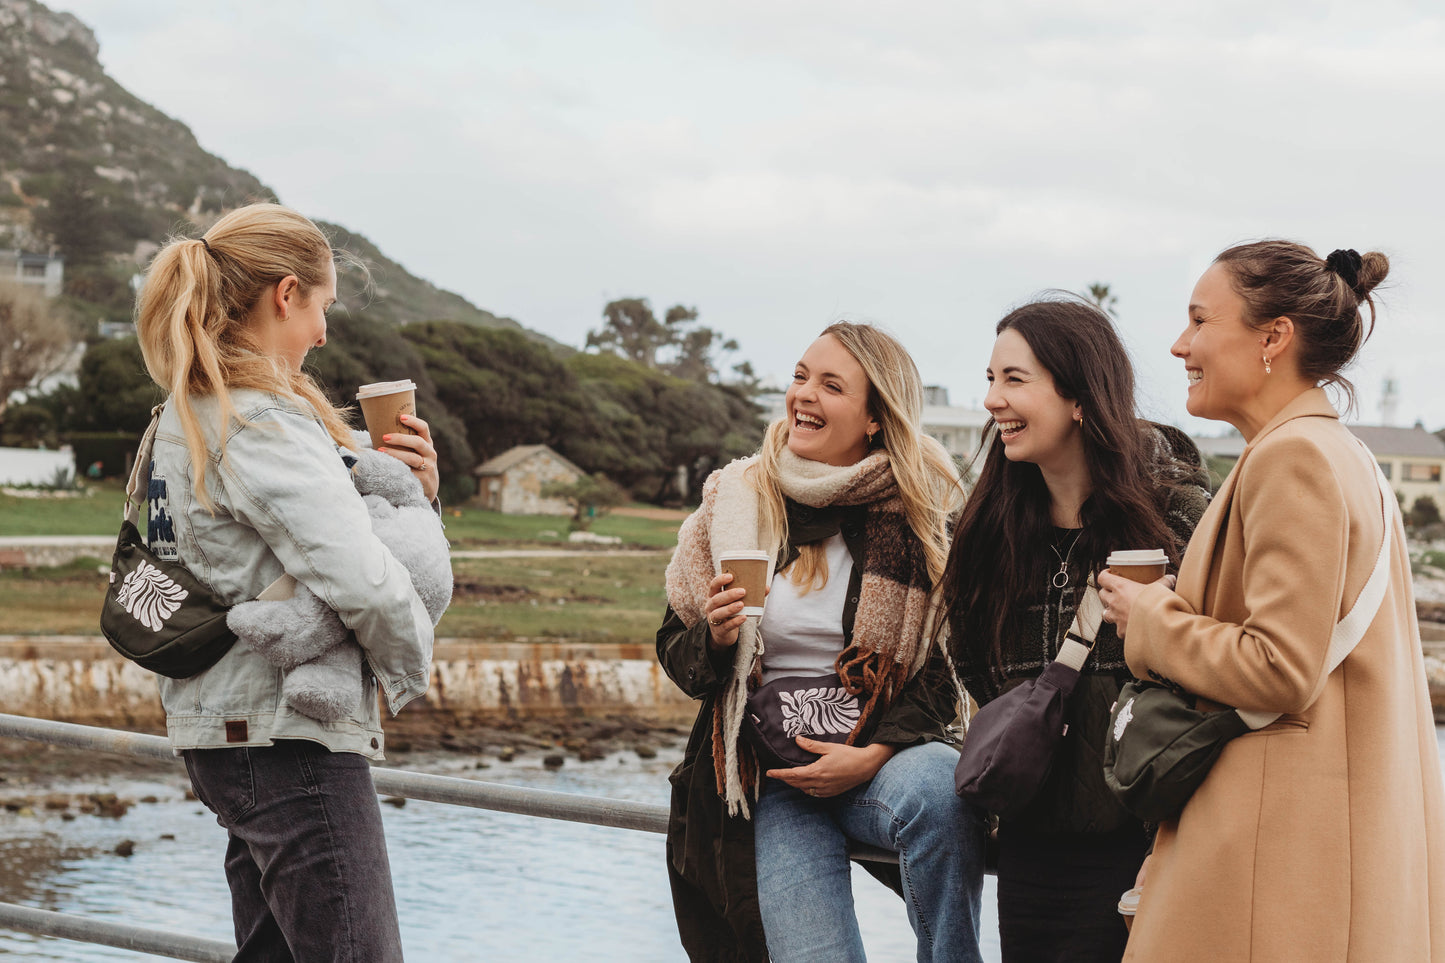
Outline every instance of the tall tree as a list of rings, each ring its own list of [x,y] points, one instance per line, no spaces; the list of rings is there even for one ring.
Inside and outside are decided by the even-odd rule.
[[[603,311],[604,324],[600,329],[589,332],[585,347],[611,349],[622,356],[651,368],[657,368],[657,351],[672,341],[672,332],[668,325],[658,321],[646,299],[626,298],[608,302]]]
[[[90,345],[81,360],[78,375],[78,400],[82,426],[101,431],[119,430],[139,435],[150,422],[152,407],[164,398],[164,393],[151,379],[145,367],[138,340],[131,338],[100,341]]]
[[[545,443],[570,458],[569,442],[576,434],[577,419],[587,408],[571,374],[548,348],[514,330],[439,321],[408,325],[403,334],[418,353],[436,387],[437,397],[465,426],[467,442],[478,460],[489,459],[516,445]]]
[[[66,324],[54,314],[44,296],[30,288],[7,282],[0,282],[0,418],[4,417],[10,394],[59,369],[71,350],[72,340]]]
[[[1113,317],[1117,317],[1116,306],[1119,299],[1111,293],[1110,285],[1098,282],[1088,285],[1086,297],[1095,305]]]
[[[728,353],[738,350],[738,343],[712,328],[697,325],[698,309],[678,304],[669,308],[660,323],[646,299],[629,298],[611,302],[603,309],[604,326],[588,334],[586,347],[606,349],[646,366],[689,381],[702,382],[716,381],[718,373],[714,357],[715,348]]]

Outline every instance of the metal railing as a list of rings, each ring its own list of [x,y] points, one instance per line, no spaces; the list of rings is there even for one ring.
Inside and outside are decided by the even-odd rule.
[[[437,803],[655,833],[666,833],[669,812],[666,806],[520,787],[404,770],[372,768],[372,776],[378,793]],[[189,935],[126,925],[80,916],[46,911],[0,902],[0,928],[121,948],[198,963],[229,963],[236,951],[234,944]],[[0,737],[21,739],[69,748],[84,749],[178,762],[167,738],[0,713]],[[851,843],[850,854],[855,859],[897,862],[896,854]]]

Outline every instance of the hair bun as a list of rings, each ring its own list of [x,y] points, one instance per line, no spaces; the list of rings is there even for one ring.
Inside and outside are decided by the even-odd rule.
[[[1351,290],[1356,290],[1359,280],[1359,272],[1363,262],[1361,255],[1355,249],[1336,249],[1324,260],[1327,269],[1340,276]]]

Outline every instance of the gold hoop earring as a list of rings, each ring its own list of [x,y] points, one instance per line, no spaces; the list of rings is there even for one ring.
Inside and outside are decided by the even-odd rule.
[[[1263,356],[1264,367],[1267,375],[1271,374],[1272,371],[1270,358],[1266,352]]]

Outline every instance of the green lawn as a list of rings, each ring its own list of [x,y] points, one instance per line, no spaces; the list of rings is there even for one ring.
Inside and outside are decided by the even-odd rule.
[[[456,587],[453,602],[437,629],[438,636],[487,641],[509,641],[521,638],[551,639],[582,642],[651,642],[666,606],[663,575],[667,560],[665,555],[591,555],[581,552],[563,557],[507,559],[458,559],[454,564]],[[100,609],[106,587],[106,569],[98,559],[87,559],[61,568],[0,571],[0,634],[56,634],[97,635]]]
[[[438,627],[438,636],[503,641],[519,638],[543,638],[585,642],[651,642],[666,606],[663,576],[667,561],[664,555],[626,556],[580,556],[512,559],[457,559],[454,564],[457,585],[452,604]]]
[[[99,621],[110,565],[98,559],[82,559],[63,567],[40,569],[0,569],[0,634],[47,634],[100,636]]]
[[[443,511],[448,539],[458,548],[479,548],[489,546],[566,545],[569,532],[569,518],[549,515],[509,515],[463,506],[456,509],[448,508]],[[594,520],[589,531],[598,535],[620,537],[625,545],[659,548],[670,548],[676,544],[679,521],[672,519],[653,519],[628,515],[608,514]]]
[[[115,481],[87,484],[87,495],[74,498],[29,498],[0,494],[0,536],[55,535],[112,535],[118,530],[124,498],[124,483]],[[458,548],[478,548],[490,546],[566,545],[569,518],[546,515],[505,515],[464,505],[443,508],[448,538]],[[674,546],[679,522],[674,519],[653,519],[627,515],[609,514],[595,520],[590,530],[597,534],[620,537],[626,545],[661,548]]]
[[[506,559],[455,559],[457,589],[452,606],[438,627],[438,636],[503,641],[521,638],[546,638],[585,642],[650,642],[666,606],[663,583],[666,555],[603,555],[582,549],[565,557]],[[98,634],[98,618],[106,583],[106,562],[89,558],[61,568],[0,570],[0,634]],[[35,499],[0,495],[0,535],[111,535],[117,530],[124,486],[103,482],[92,496],[75,499]],[[448,536],[456,549],[567,547],[568,519],[554,516],[509,516],[464,506],[443,511]],[[594,521],[592,532],[620,537],[628,547],[669,548],[675,544],[678,519],[610,514]]]
[[[119,529],[124,499],[124,481],[86,482],[85,494],[78,497],[19,497],[0,493],[0,536],[61,535],[115,535]]]

